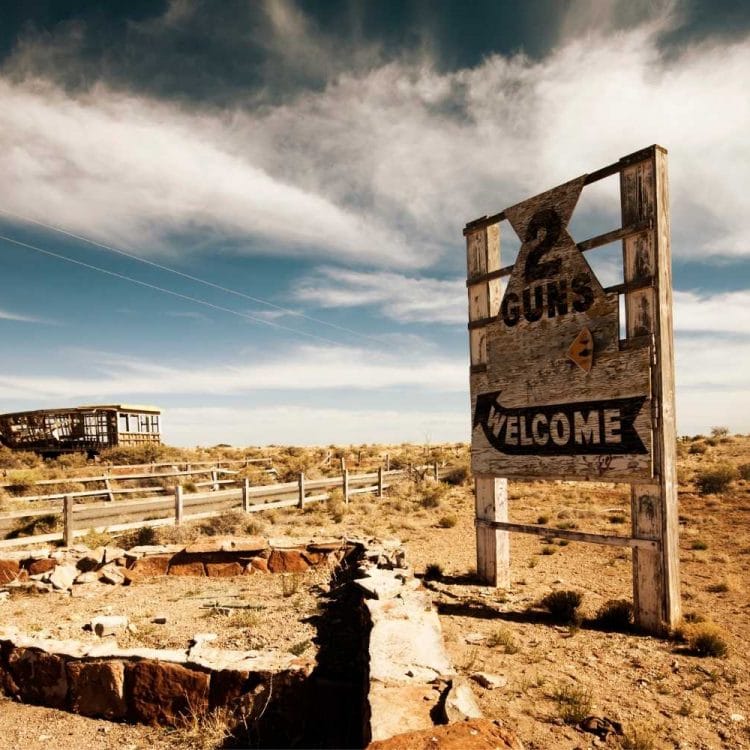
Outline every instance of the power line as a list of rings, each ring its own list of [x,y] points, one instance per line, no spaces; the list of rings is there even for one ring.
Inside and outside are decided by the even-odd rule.
[[[61,227],[43,222],[32,218],[0,207],[0,213],[25,221],[68,236],[153,267],[221,291],[230,294],[270,307],[290,315],[298,317],[363,338],[369,339],[382,344],[382,340],[376,337],[290,309],[264,299],[247,294],[192,275],[137,255],[133,253],[92,239],[72,232]]]
[[[298,335],[340,346],[341,342],[284,326],[274,322],[209,302],[205,300],[187,295],[134,278],[121,273],[102,268],[73,258],[4,236],[0,233],[0,239],[11,243],[72,264],[92,270],[160,292],[191,302],[223,312]]]

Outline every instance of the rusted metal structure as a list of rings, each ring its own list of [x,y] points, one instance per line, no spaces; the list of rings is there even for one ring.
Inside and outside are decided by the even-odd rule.
[[[48,457],[74,452],[85,452],[92,456],[104,449],[115,446],[135,446],[147,443],[160,443],[160,431],[161,411],[158,407],[120,405],[97,405],[18,412],[0,415],[0,443],[12,449],[33,451]]]

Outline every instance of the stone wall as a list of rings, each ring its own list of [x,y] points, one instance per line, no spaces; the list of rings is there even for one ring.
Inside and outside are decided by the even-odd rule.
[[[263,725],[255,728],[261,734],[292,745],[301,726],[289,721],[289,714],[299,713],[300,700],[304,704],[307,681],[314,667],[312,661],[280,652],[245,652],[212,648],[201,642],[187,650],[147,649],[124,649],[105,643],[91,645],[76,641],[63,641],[25,636],[12,627],[0,628],[0,688],[9,696],[21,701],[70,711],[87,716],[152,724],[176,726],[187,720],[199,719],[214,709],[227,708],[251,726],[263,714]]]

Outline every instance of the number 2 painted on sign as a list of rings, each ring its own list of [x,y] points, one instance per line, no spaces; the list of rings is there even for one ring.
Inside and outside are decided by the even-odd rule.
[[[559,237],[562,230],[562,223],[555,209],[544,209],[536,212],[529,223],[524,243],[536,241],[539,243],[527,255],[524,273],[525,281],[529,282],[551,277],[559,274],[561,266],[561,259],[542,261],[543,256],[550,251]]]

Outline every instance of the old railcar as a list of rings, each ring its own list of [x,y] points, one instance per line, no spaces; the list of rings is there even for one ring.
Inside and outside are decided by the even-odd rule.
[[[74,452],[85,452],[92,456],[104,449],[115,446],[135,446],[147,443],[160,443],[160,425],[161,411],[158,407],[121,405],[98,405],[16,412],[0,415],[0,443],[12,449],[33,451],[47,457]]]

